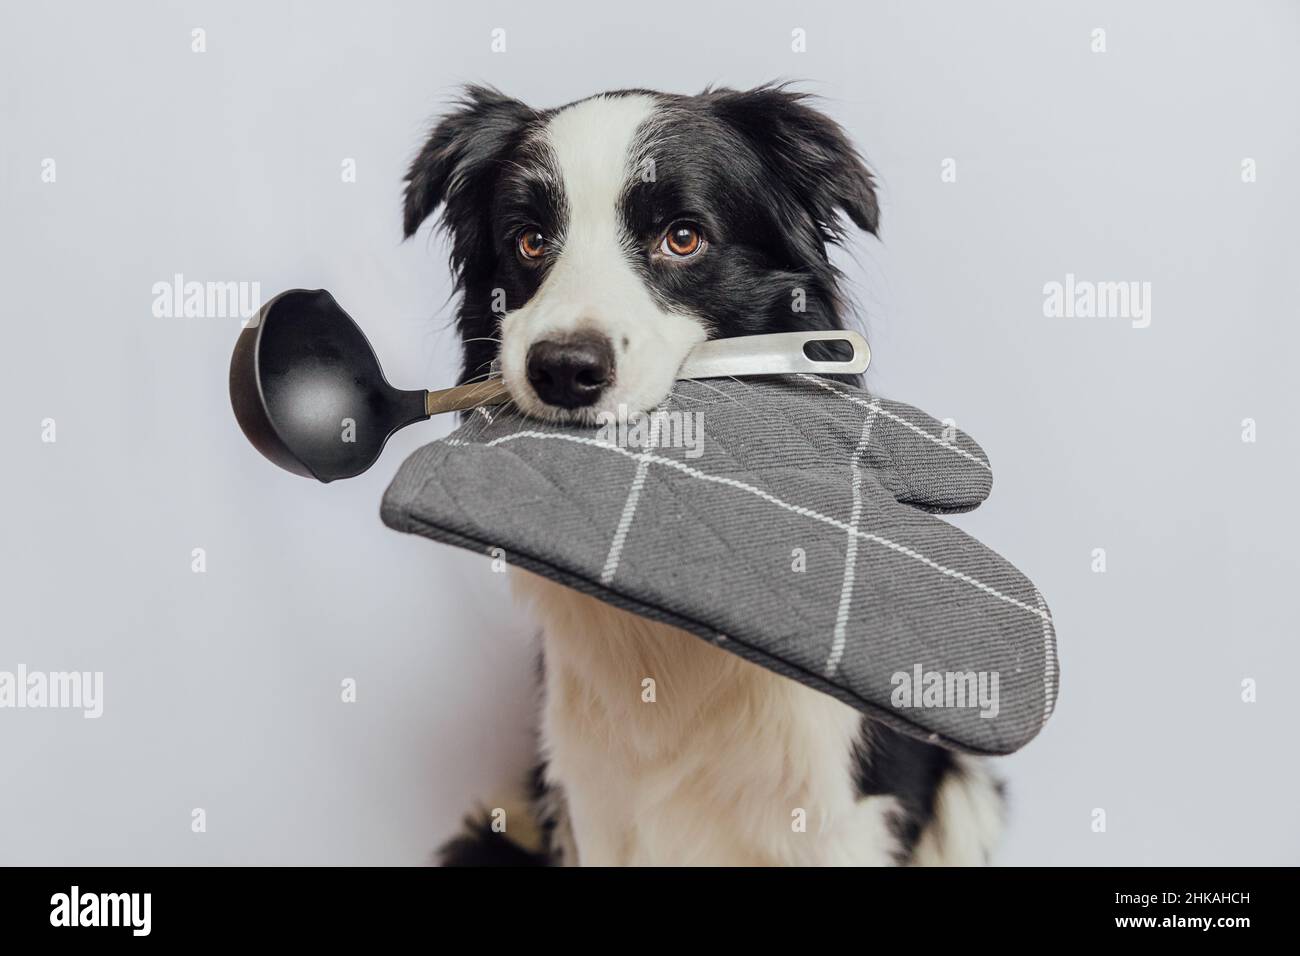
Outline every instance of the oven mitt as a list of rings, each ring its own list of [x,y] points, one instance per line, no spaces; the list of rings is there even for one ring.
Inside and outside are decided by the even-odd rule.
[[[969,437],[904,404],[879,398],[853,386],[810,375],[740,380],[682,381],[648,421],[603,420],[597,428],[550,424],[524,417],[512,406],[475,410],[451,436],[417,450],[402,466],[383,498],[382,518],[390,527],[493,556],[648,618],[670,623],[783,676],[822,691],[911,736],[967,753],[1013,753],[1034,737],[1052,712],[1058,684],[1053,618],[1035,586],[1009,562],[937,516],[974,509],[988,496],[993,478],[983,450]]]

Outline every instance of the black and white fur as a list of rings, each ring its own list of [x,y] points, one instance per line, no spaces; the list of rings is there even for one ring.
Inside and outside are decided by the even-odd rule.
[[[440,206],[462,299],[457,321],[464,343],[463,382],[485,376],[495,360],[514,401],[532,416],[590,422],[601,411],[650,409],[666,397],[684,355],[705,338],[844,326],[845,309],[826,247],[843,239],[841,216],[874,235],[879,215],[873,179],[840,128],[796,93],[770,85],[744,92],[720,89],[686,97],[636,90],[603,94],[556,109],[538,111],[488,88],[470,87],[456,109],[439,123],[408,171],[404,230],[409,237]],[[1002,790],[981,762],[902,736],[830,697],[760,668],[677,629],[633,615],[539,577],[516,571],[514,590],[534,605],[543,631],[541,765],[534,777],[532,811],[542,838],[527,850],[515,823],[507,825],[513,840],[481,822],[443,848],[445,863],[680,864],[979,864],[987,862],[1003,821]],[[642,702],[642,680],[656,680],[657,702]],[[690,234],[699,240],[690,256],[676,254],[690,243],[668,241]]]

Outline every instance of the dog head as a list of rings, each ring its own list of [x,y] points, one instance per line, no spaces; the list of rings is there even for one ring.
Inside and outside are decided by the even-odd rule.
[[[411,166],[406,181],[404,225],[408,238],[439,206],[451,243],[451,261],[463,298],[457,321],[466,346],[462,382],[482,378],[495,360],[513,400],[531,416],[591,422],[601,411],[645,412],[666,398],[686,353],[706,338],[842,326],[837,274],[826,248],[843,237],[841,213],[863,230],[876,233],[879,212],[872,177],[840,128],[795,92],[768,85],[751,91],[711,90],[693,97],[627,90],[595,96],[554,110],[536,110],[486,87],[469,87],[457,109],[440,121]]]

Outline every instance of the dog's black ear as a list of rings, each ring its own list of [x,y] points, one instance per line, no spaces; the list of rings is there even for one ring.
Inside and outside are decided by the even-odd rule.
[[[739,132],[770,168],[779,181],[789,187],[829,241],[838,241],[843,235],[837,213],[842,210],[860,229],[875,235],[880,224],[874,178],[840,126],[808,103],[811,95],[792,91],[781,85],[769,85],[746,91],[718,90],[704,94],[713,100],[717,115]]]
[[[467,86],[455,109],[439,121],[407,172],[404,211],[404,234],[409,239],[440,204],[445,204],[444,220],[453,236],[453,261],[458,267],[477,251],[478,244],[486,239],[484,228],[495,176],[501,161],[538,116],[530,107],[489,87]]]

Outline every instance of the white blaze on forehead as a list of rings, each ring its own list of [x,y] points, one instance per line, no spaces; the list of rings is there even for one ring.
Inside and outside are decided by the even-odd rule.
[[[611,97],[601,96],[575,104],[556,114],[546,126],[544,134],[559,168],[568,205],[568,224],[563,238],[566,246],[620,240],[624,234],[619,215],[619,201],[632,170],[638,130],[655,112],[655,100],[643,94]]]
[[[707,336],[701,318],[663,306],[653,294],[644,271],[634,260],[648,256],[650,250],[633,248],[622,216],[621,199],[628,184],[638,173],[638,141],[643,126],[657,111],[654,97],[633,94],[596,97],[563,109],[550,119],[539,135],[560,177],[565,200],[565,221],[559,236],[550,237],[556,246],[555,257],[536,293],[524,305],[502,317],[500,357],[502,375],[513,398],[527,412],[544,416],[557,412],[544,406],[527,382],[527,357],[533,343],[581,331],[603,334],[616,353],[612,386],[602,391],[598,404],[575,412],[590,421],[594,415],[624,406],[635,413],[655,406],[669,393],[678,367],[692,347]]]

